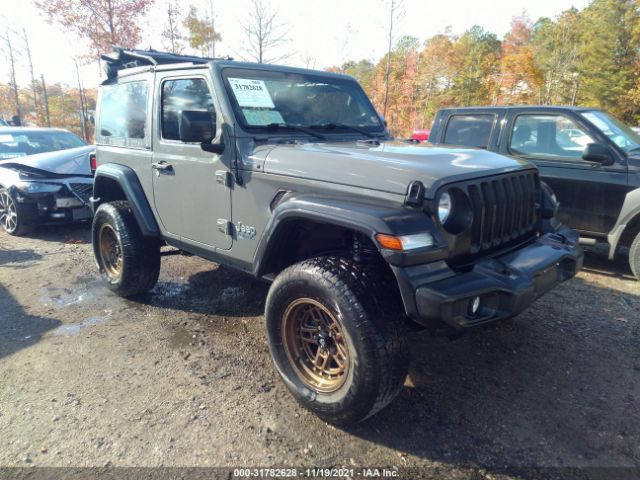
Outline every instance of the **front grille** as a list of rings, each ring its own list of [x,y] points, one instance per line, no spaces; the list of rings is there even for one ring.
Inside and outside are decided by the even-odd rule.
[[[491,250],[534,233],[537,225],[536,191],[538,183],[536,171],[525,171],[500,176],[465,184],[467,194],[470,200],[474,214],[474,218],[470,231],[469,245],[471,255]]]
[[[70,183],[69,187],[74,195],[75,195],[87,205],[89,205],[90,201],[90,197],[92,196],[93,192],[93,185],[89,183]]]

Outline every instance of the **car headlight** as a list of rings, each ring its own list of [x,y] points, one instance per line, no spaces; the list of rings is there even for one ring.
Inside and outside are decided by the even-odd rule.
[[[441,224],[444,225],[447,221],[451,215],[453,208],[453,201],[452,197],[449,192],[444,191],[440,196],[438,202],[438,217]]]
[[[34,193],[55,193],[62,189],[62,184],[56,184],[41,182],[25,181],[21,181],[14,184],[15,188],[21,192],[29,194]]]

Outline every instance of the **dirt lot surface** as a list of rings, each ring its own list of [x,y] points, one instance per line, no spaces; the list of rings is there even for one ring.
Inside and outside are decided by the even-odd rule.
[[[547,295],[518,318],[479,330],[455,341],[419,333],[410,340],[414,362],[404,389],[391,406],[363,424],[343,431],[326,424],[299,407],[276,376],[266,345],[262,314],[268,284],[194,257],[175,256],[164,258],[160,281],[153,291],[138,301],[121,300],[107,291],[97,275],[86,225],[42,230],[30,238],[14,238],[0,234],[0,466],[274,466],[429,467],[440,478],[524,478],[528,468],[538,467],[537,479],[547,476],[544,467],[632,467],[640,464],[640,284],[632,280],[624,259],[612,264],[597,255],[588,255],[585,272]]]

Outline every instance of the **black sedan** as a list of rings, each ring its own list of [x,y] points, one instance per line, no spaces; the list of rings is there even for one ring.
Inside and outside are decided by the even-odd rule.
[[[29,232],[40,223],[80,221],[91,218],[90,201],[93,182],[90,160],[95,151],[93,146],[89,146],[71,132],[58,129],[14,127],[0,127],[0,225],[5,232],[11,235],[22,235]]]

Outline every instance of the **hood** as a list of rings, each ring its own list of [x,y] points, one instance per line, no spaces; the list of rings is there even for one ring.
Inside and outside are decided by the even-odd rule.
[[[84,175],[91,176],[91,172],[89,160],[89,153],[95,151],[95,146],[84,146],[75,148],[37,154],[21,157],[16,157],[6,160],[0,161],[0,167],[6,166],[15,169],[19,166],[23,166],[60,175]]]
[[[460,148],[436,146],[425,144],[415,145],[394,141],[380,144],[367,142],[343,142],[315,144],[280,145],[270,150],[266,158],[264,170],[267,173],[305,178],[405,195],[410,181],[420,180],[426,188],[426,196],[431,199],[439,186],[443,184],[534,167],[530,163],[479,149]]]

